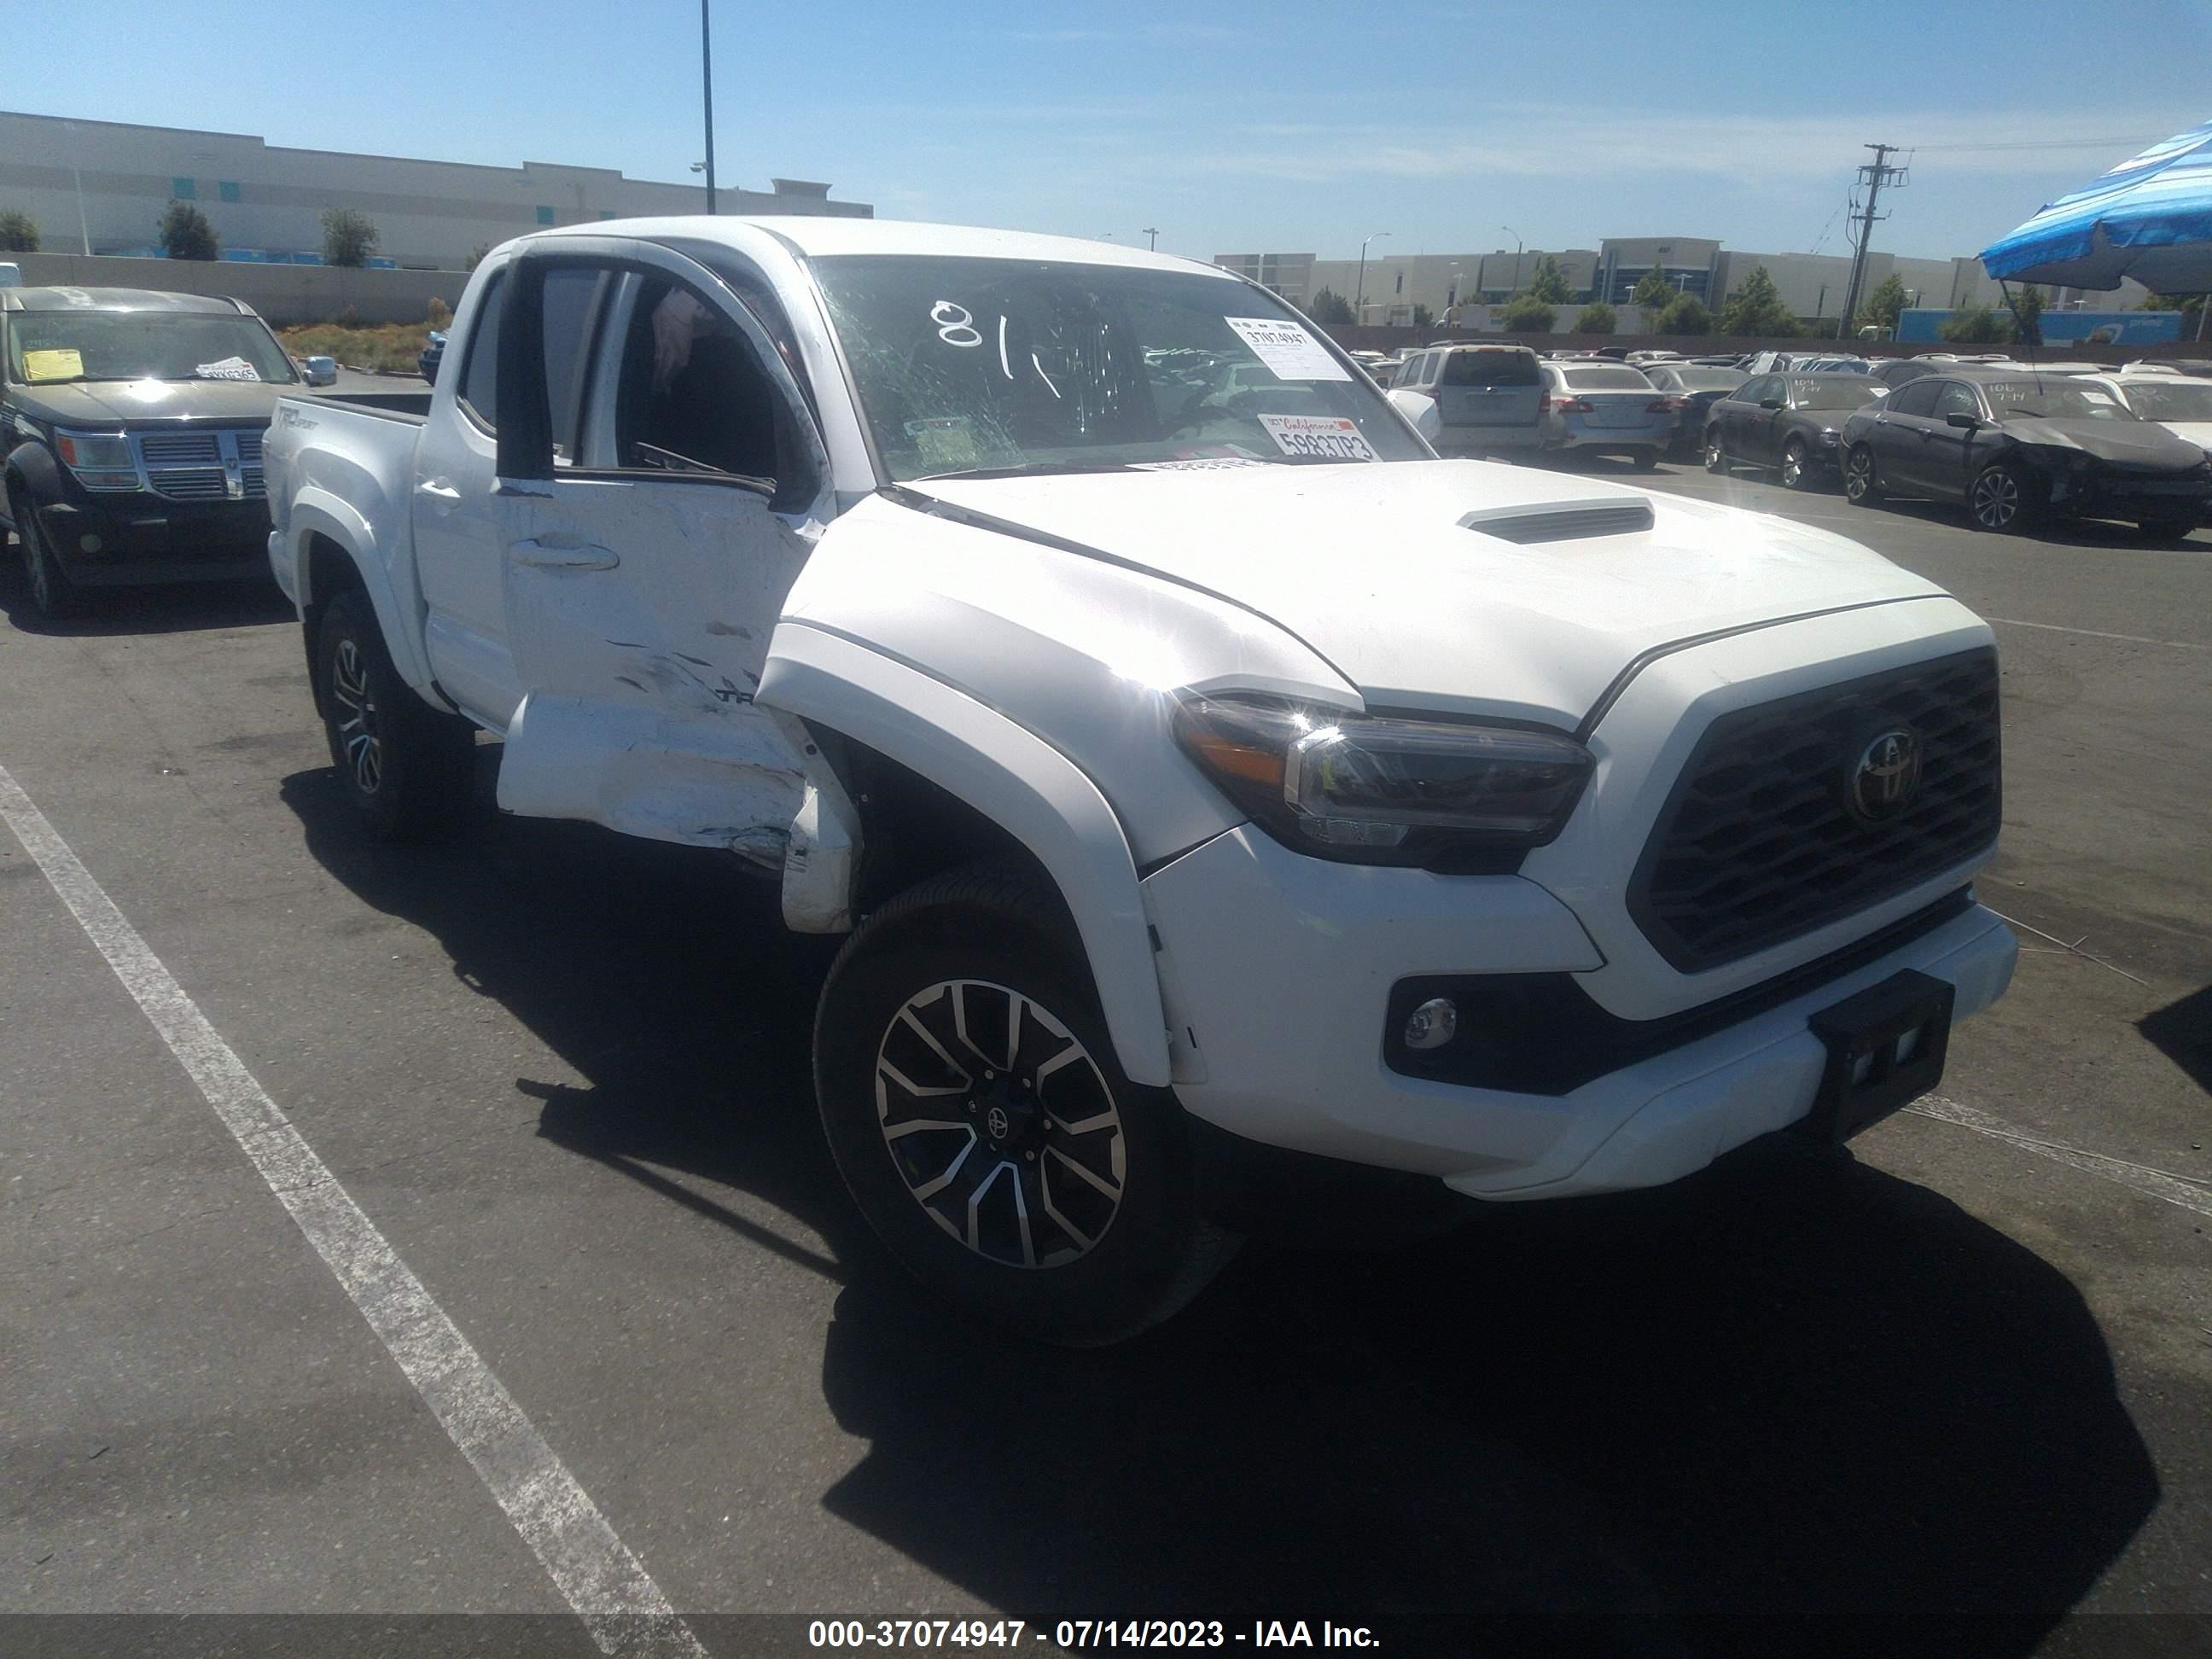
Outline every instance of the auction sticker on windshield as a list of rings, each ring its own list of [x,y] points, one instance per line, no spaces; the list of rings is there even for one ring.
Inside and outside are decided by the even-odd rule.
[[[1323,344],[1302,325],[1293,321],[1253,318],[1227,317],[1224,320],[1279,379],[1285,380],[1351,380],[1351,373],[1328,354]]]
[[[79,378],[83,373],[81,354],[76,349],[25,349],[22,355],[26,380],[31,383]]]
[[[1352,419],[1341,417],[1260,413],[1256,417],[1281,451],[1289,456],[1336,460],[1373,461],[1380,458]]]

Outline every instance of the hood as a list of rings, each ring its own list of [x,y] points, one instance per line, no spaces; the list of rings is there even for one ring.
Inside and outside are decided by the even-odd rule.
[[[298,384],[204,380],[179,381],[96,381],[10,387],[10,399],[21,414],[42,422],[66,427],[162,426],[196,420],[229,425],[270,422],[277,395],[300,391]]]
[[[2212,422],[2160,422],[2166,430],[2194,447],[2212,454]]]
[[[2205,458],[2203,447],[2179,438],[2162,426],[2149,421],[2108,421],[2092,419],[2042,419],[2016,416],[2003,422],[2001,429],[2022,444],[2076,449],[2101,459],[2143,466],[2182,469],[2201,464]]]
[[[1276,622],[1328,659],[1371,704],[1502,714],[1573,726],[1640,653],[1702,634],[1871,601],[1939,595],[1942,590],[1845,538],[1781,519],[1601,482],[1492,463],[1451,460],[917,482],[913,490],[1106,553],[1118,561],[1211,590]],[[1522,544],[1465,526],[1468,515],[1649,507],[1651,528]]]

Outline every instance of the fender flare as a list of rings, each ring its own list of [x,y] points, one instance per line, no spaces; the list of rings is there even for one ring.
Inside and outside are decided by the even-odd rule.
[[[5,471],[21,478],[35,507],[55,499],[60,492],[59,465],[55,456],[43,442],[30,439],[16,445],[5,457]],[[3,500],[0,500],[0,512],[8,512],[12,522],[12,513]]]
[[[1139,1085],[1166,1086],[1170,1080],[1170,1061],[1158,978],[1133,856],[1119,821],[1095,784],[1065,756],[1004,715],[947,684],[847,638],[787,619],[776,628],[756,702],[863,743],[941,787],[1005,829],[1036,856],[1067,902],[1090,965],[1106,1025],[1124,1073]]]
[[[447,704],[434,685],[419,627],[411,627],[369,520],[350,504],[328,490],[311,484],[301,488],[292,499],[286,518],[285,543],[291,580],[279,582],[292,593],[303,618],[311,605],[321,605],[329,595],[309,591],[309,538],[320,536],[346,555],[372,605],[393,665],[408,685],[440,708]]]

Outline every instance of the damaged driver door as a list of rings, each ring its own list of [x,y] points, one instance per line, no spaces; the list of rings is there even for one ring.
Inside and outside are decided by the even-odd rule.
[[[499,471],[506,626],[523,701],[507,733],[499,783],[500,805],[522,815],[586,819],[651,839],[726,848],[775,869],[804,790],[799,760],[775,720],[753,703],[770,633],[826,510],[827,457],[797,386],[758,319],[733,290],[698,264],[654,245],[593,240],[526,253],[514,264],[501,337]],[[580,283],[590,304],[559,302]]]

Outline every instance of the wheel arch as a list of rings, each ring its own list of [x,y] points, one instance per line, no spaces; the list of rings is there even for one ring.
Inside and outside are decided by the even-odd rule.
[[[757,697],[763,707],[799,720],[831,744],[856,745],[973,814],[985,856],[1012,848],[1042,871],[1066,904],[1087,960],[1104,1020],[1124,1073],[1139,1085],[1166,1086],[1171,1077],[1159,984],[1133,854],[1118,818],[1095,784],[1065,755],[993,708],[906,665],[842,636],[786,620],[775,631]],[[849,908],[865,880],[856,863],[846,863],[844,904]],[[855,802],[862,823],[872,805],[887,824],[899,803],[894,800]],[[791,869],[787,867],[786,909],[793,910]]]
[[[301,619],[304,644],[311,663],[321,616],[331,598],[343,587],[358,587],[368,596],[394,667],[410,687],[441,710],[449,706],[436,690],[418,627],[411,627],[371,522],[349,504],[325,490],[311,487],[301,489],[289,505],[283,547],[290,568],[276,574],[291,592]]]

